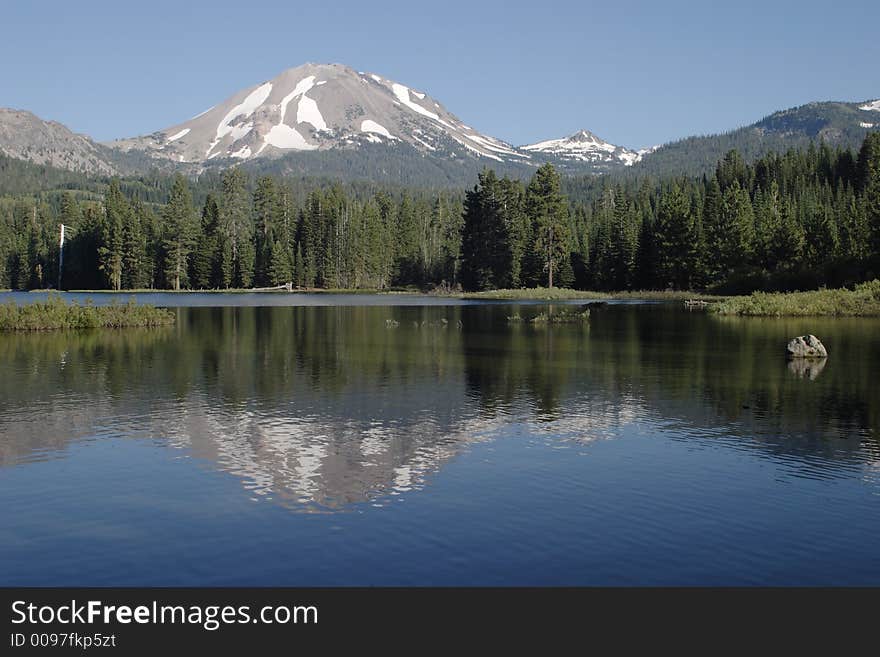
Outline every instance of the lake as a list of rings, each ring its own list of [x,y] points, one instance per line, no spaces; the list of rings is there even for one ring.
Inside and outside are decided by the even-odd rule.
[[[685,310],[679,303],[616,303],[593,308],[589,323],[541,325],[507,320],[555,311],[561,304],[493,303],[397,295],[303,295],[147,294],[137,299],[175,308],[176,326],[165,329],[0,335],[0,585],[838,585],[880,585],[880,321],[873,319],[734,319]],[[784,342],[807,331],[819,335],[830,351],[826,363],[811,367],[785,361]],[[5,294],[0,299],[34,300],[40,295]],[[101,304],[113,296],[90,295]]]

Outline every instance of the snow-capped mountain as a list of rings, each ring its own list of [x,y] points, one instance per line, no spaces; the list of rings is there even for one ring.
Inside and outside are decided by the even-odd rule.
[[[273,79],[244,90],[189,120],[144,137],[119,140],[107,145],[125,151],[143,151],[154,157],[189,163],[276,157],[289,153],[356,147],[365,143],[408,144],[420,151],[448,155],[459,151],[500,162],[522,162],[530,160],[529,155],[498,139],[482,134],[466,125],[426,93],[372,73],[359,72],[340,64],[307,64],[285,71]]]
[[[552,156],[564,161],[608,165],[621,164],[625,166],[632,166],[653,149],[646,149],[635,151],[609,143],[587,130],[581,130],[568,137],[544,141],[538,143],[522,146],[521,150],[546,156]]]
[[[687,138],[649,149],[635,150],[609,143],[586,129],[567,137],[517,147],[469,127],[426,92],[370,72],[360,72],[340,64],[305,64],[237,93],[191,119],[147,135],[100,144],[61,125],[20,110],[0,109],[0,154],[62,168],[100,174],[134,174],[154,169],[193,172],[245,162],[251,169],[266,173],[371,180],[401,184],[467,185],[485,165],[503,174],[526,179],[539,166],[547,161],[567,174],[578,175],[607,172],[632,166],[660,175],[668,171],[703,174],[728,150],[736,148],[754,157],[766,152],[804,146],[820,139],[833,146],[857,148],[868,130],[880,129],[880,99],[854,103],[820,102],[776,112],[754,124],[722,134]]]

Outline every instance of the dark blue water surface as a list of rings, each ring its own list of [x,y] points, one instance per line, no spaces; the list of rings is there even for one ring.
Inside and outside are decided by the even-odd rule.
[[[594,308],[588,323],[546,325],[527,321],[539,313],[559,312],[545,305],[467,303],[429,298],[350,297],[269,295],[273,307],[262,307],[248,295],[161,295],[142,299],[177,307],[173,329],[0,335],[0,585],[277,585],[880,584],[880,385],[880,321],[867,319],[735,320],[686,311],[677,304],[625,304]],[[826,363],[809,367],[786,361],[781,350],[787,338],[808,331],[821,336],[831,354]]]

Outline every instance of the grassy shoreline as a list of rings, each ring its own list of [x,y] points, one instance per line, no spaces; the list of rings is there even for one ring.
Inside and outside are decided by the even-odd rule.
[[[611,292],[588,291],[553,287],[555,288],[536,288],[506,289],[449,294],[442,295],[465,299],[506,300],[596,300],[601,299],[624,300],[677,301],[690,300],[718,301],[728,298],[719,296],[686,291],[639,290]]]
[[[413,289],[313,288],[286,290],[260,290],[233,288],[227,289],[192,289],[178,290],[143,288],[118,290],[96,289],[71,289],[64,292],[80,294],[118,295],[123,294],[150,294],[157,293],[181,295],[194,294],[319,294],[332,295],[336,294],[406,296],[430,296],[444,298],[483,300],[533,300],[537,301],[558,300],[600,300],[598,299],[677,301],[688,299],[715,301],[726,299],[727,297],[688,291],[669,291],[647,290],[607,292],[588,291],[553,287],[555,288],[524,288],[489,290],[480,292],[438,291]],[[51,293],[55,290],[29,290],[30,293]]]
[[[246,289],[178,290],[144,289],[115,291],[107,290],[70,290],[75,293],[114,295],[139,293],[206,294],[318,294],[327,295],[342,294],[402,296],[427,296],[471,300],[515,301],[616,300],[679,302],[686,300],[707,301],[709,311],[721,315],[768,317],[831,316],[880,316],[880,279],[858,285],[853,289],[824,289],[802,292],[772,293],[760,292],[739,296],[721,296],[688,291],[639,290],[611,292],[602,292],[564,288],[536,288],[502,289],[477,292],[466,292],[446,290],[424,291],[413,289],[333,289],[257,290]],[[136,313],[129,311],[129,316],[123,321],[132,321],[139,325],[149,325],[152,320],[146,317],[135,317]],[[96,317],[77,320],[87,324],[103,325],[104,319]],[[123,315],[106,320],[110,326],[123,319]],[[35,293],[53,295],[52,290],[31,290]],[[5,319],[7,323],[20,321]],[[38,329],[40,322],[33,320]]]
[[[712,305],[709,310],[722,315],[766,317],[839,316],[839,317],[880,316],[880,279],[855,286],[854,290],[844,289],[824,289],[804,292],[776,293],[755,292],[748,296],[732,297],[726,300]]]
[[[543,287],[490,290],[479,292],[445,291],[420,290],[413,288],[399,289],[331,288],[307,288],[290,290],[255,290],[244,288],[197,290],[169,290],[150,288],[139,288],[123,290],[64,290],[73,294],[104,294],[109,295],[132,294],[325,294],[378,294],[390,296],[428,296],[455,299],[483,299],[497,301],[533,300],[538,301],[611,299],[657,301],[682,301],[686,299],[696,299],[704,301],[720,301],[728,297],[697,292],[657,290],[630,290],[615,292],[598,292],[591,290],[577,290],[561,287],[548,288]],[[31,293],[42,294],[52,293],[56,290],[27,290]]]
[[[288,291],[283,289],[259,290],[244,288],[214,289],[183,289],[179,290],[146,288],[136,288],[134,289],[113,290],[103,289],[75,289],[65,290],[65,292],[80,294],[148,294],[158,293],[183,295],[191,294],[307,294],[422,294],[421,292],[408,290],[383,290],[339,288],[313,288],[295,289]],[[47,292],[47,290],[32,290],[29,292]]]
[[[133,300],[125,304],[115,303],[102,306],[95,306],[88,302],[81,305],[75,302],[67,303],[58,296],[52,295],[46,301],[23,305],[19,305],[11,301],[0,305],[0,331],[31,331],[70,330],[102,328],[155,327],[173,325],[175,317],[170,311],[149,305],[136,304]]]

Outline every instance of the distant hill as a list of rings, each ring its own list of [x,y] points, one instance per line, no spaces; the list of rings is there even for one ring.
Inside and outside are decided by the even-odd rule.
[[[0,108],[0,153],[17,159],[26,160],[39,165],[48,165],[73,171],[111,174],[119,172],[113,162],[113,153],[84,135],[74,133],[61,123],[44,120],[27,111],[4,108]]]
[[[660,176],[683,174],[698,175],[712,170],[725,153],[733,149],[738,150],[748,162],[772,151],[781,152],[823,141],[830,145],[857,149],[869,131],[880,128],[880,101],[870,101],[865,103],[817,102],[777,112],[753,124],[723,134],[690,137],[663,145],[645,156],[632,168],[633,174],[648,173]]]

